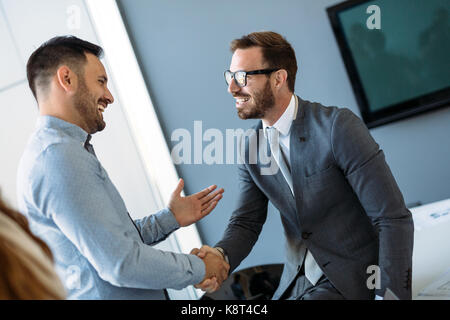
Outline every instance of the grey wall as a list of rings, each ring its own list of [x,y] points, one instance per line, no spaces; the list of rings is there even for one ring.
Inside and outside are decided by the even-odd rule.
[[[170,142],[171,133],[178,128],[186,128],[193,134],[193,121],[203,120],[203,130],[216,127],[224,132],[226,128],[247,128],[256,122],[240,120],[236,114],[232,97],[227,93],[222,72],[229,67],[231,56],[228,45],[231,40],[249,32],[263,30],[272,30],[283,34],[295,49],[299,65],[299,72],[297,76],[296,91],[303,99],[349,108],[359,115],[356,103],[325,9],[339,1],[329,0],[263,1],[259,0],[245,1],[231,0],[227,1],[119,0],[119,4],[167,140],[171,149],[176,143]],[[387,160],[408,204],[419,201],[426,203],[450,197],[450,151],[449,140],[450,108],[446,108],[371,130],[373,136],[385,151]],[[238,192],[237,183],[237,171],[235,165],[177,165],[180,176],[186,180],[186,191],[191,194],[212,183],[222,186],[226,191],[224,199],[213,213],[197,224],[203,241],[211,246],[220,239],[233,209]],[[271,206],[268,215],[268,219],[258,242],[249,257],[241,264],[240,268],[259,264],[282,262],[284,254],[283,232],[278,212]]]

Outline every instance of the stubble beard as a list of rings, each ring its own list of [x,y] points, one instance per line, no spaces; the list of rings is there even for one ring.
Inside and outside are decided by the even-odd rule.
[[[253,96],[254,104],[251,108],[245,108],[237,111],[239,117],[244,120],[249,119],[261,119],[265,116],[267,111],[273,108],[275,104],[275,98],[272,91],[269,80],[267,81],[265,87],[261,91],[255,92]]]
[[[79,79],[79,86],[77,94],[74,97],[74,104],[78,112],[85,122],[89,131],[88,133],[91,134],[101,131],[106,127],[106,123],[104,121],[98,113],[97,103],[95,98],[90,92],[84,80],[85,79]]]

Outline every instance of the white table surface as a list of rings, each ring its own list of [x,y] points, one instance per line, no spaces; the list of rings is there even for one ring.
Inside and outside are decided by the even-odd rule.
[[[425,226],[419,230],[415,229],[414,236],[413,262],[412,279],[412,293],[413,299],[421,300],[434,299],[450,299],[448,298],[432,298],[418,295],[422,290],[436,280],[445,273],[450,270],[450,219],[447,219],[438,224]],[[429,209],[431,213],[434,208],[445,201],[440,202],[410,209],[412,213],[415,224],[419,219],[414,216],[424,209]],[[449,203],[450,200],[444,200]]]

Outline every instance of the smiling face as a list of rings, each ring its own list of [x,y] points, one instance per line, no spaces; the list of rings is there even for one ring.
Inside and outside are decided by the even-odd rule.
[[[93,134],[104,129],[106,124],[103,118],[103,113],[107,107],[107,105],[113,103],[114,99],[107,86],[107,78],[104,66],[96,56],[91,54],[86,54],[87,61],[84,67],[84,75],[81,75],[78,79],[78,89],[73,98],[74,107],[75,107],[83,123],[83,129],[87,131],[88,133]]]
[[[242,88],[237,85],[233,79],[228,87],[228,91],[236,100],[236,107],[238,115],[241,119],[259,119],[264,118],[266,112],[274,107],[275,103],[275,99],[271,85],[270,76],[262,75],[247,75],[247,85]],[[234,72],[239,70],[248,71],[258,70],[267,68],[267,66],[264,62],[260,46],[244,49],[238,49],[234,52],[230,66],[230,71]]]

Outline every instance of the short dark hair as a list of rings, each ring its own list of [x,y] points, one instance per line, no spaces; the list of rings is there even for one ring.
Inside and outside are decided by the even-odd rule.
[[[87,61],[86,53],[94,54],[96,57],[101,58],[103,54],[103,49],[99,46],[84,40],[78,38],[74,36],[59,36],[51,39],[44,43],[32,53],[27,63],[27,77],[29,86],[35,98],[37,99],[37,88],[47,88],[50,82],[50,78],[54,75],[59,67],[65,64],[74,70],[80,76],[82,68]]]
[[[289,42],[282,36],[276,32],[268,31],[262,31],[260,32],[255,32],[245,35],[238,39],[233,40],[231,43],[230,48],[233,53],[238,49],[245,49],[253,47],[261,47],[264,60],[269,64],[268,68],[276,68],[285,69],[288,75],[287,80],[288,87],[291,92],[294,92],[296,75],[298,68],[295,53]]]

